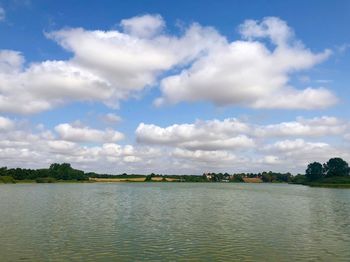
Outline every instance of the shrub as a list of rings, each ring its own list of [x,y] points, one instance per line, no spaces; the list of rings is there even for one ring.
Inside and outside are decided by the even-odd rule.
[[[0,176],[0,182],[5,183],[15,183],[15,181],[13,177],[9,176]]]
[[[42,177],[40,178],[36,178],[36,183],[55,183],[56,181],[56,179],[52,177]]]

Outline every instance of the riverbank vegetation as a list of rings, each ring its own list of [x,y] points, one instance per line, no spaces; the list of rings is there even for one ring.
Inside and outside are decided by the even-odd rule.
[[[33,169],[11,168],[4,167],[0,168],[0,183],[32,182],[41,183],[70,182],[220,182],[243,183],[289,183],[306,185],[310,186],[333,187],[350,187],[350,171],[348,163],[340,158],[332,158],[326,163],[322,164],[318,162],[314,162],[309,164],[304,174],[299,174],[294,176],[290,173],[269,172],[253,173],[238,173],[234,174],[224,173],[205,173],[202,175],[179,175],[151,174],[147,175],[135,174],[127,174],[125,173],[117,175],[105,174],[100,174],[93,172],[86,172],[72,168],[69,163],[58,164],[58,163],[51,164],[49,168],[45,169]]]
[[[350,170],[349,166],[347,162],[340,158],[330,158],[326,163],[322,164],[318,162],[313,162],[308,165],[304,175],[300,175],[295,177],[293,182],[297,184],[309,185],[310,186],[319,187],[350,188]]]
[[[61,164],[55,163],[46,169],[31,169],[13,168],[9,169],[5,167],[0,168],[0,182],[4,183],[27,182],[47,183],[51,183],[63,181],[88,181],[88,175],[83,172],[83,171],[72,168],[70,164],[66,163]]]
[[[268,182],[290,182],[293,176],[289,173],[285,173],[285,174],[272,172],[252,173],[240,173],[236,174],[220,173],[206,173],[202,175],[169,175],[152,173],[148,175],[134,174],[127,174],[125,173],[116,175],[106,174],[100,174],[93,172],[86,172],[72,168],[69,163],[61,163],[63,164],[53,163],[46,169],[33,169],[11,168],[4,167],[0,168],[0,183],[14,183],[18,182],[22,183],[29,182],[44,183],[67,182],[234,182],[238,183],[243,182],[251,183]]]

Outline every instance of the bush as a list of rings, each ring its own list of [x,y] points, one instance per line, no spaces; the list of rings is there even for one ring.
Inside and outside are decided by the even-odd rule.
[[[317,182],[329,184],[350,184],[350,177],[338,176],[334,176],[336,177],[327,177],[322,179],[318,181]]]
[[[233,177],[234,178],[229,181],[239,183],[241,182],[244,182],[243,177],[240,175],[235,174]]]
[[[305,184],[307,181],[307,179],[305,175],[297,174],[299,175],[297,175],[292,179],[292,183],[297,184]]]
[[[0,182],[8,184],[6,183],[15,183],[15,181],[13,177],[9,176],[0,176]]]
[[[42,177],[40,178],[36,178],[36,183],[55,183],[56,181],[56,179],[52,177]]]

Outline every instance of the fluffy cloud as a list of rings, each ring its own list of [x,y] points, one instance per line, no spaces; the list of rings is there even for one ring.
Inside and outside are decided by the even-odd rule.
[[[165,23],[163,19],[160,15],[145,15],[143,16],[139,16],[128,19],[126,19],[122,20],[120,24],[123,28],[125,32],[131,35],[139,37],[146,38],[152,37],[158,34],[165,27]]]
[[[84,126],[78,123],[57,125],[53,130],[47,129],[43,126],[31,129],[26,122],[13,120],[2,117],[0,123],[0,161],[11,167],[44,167],[54,162],[71,162],[75,167],[87,170],[114,173],[132,172],[141,173],[157,172],[183,174],[198,174],[211,171],[232,172],[245,172],[269,170],[298,172],[303,171],[309,161],[325,161],[332,156],[340,156],[346,160],[350,160],[349,149],[349,144],[343,143],[342,137],[349,133],[349,126],[347,122],[333,117],[299,118],[295,121],[266,125],[257,125],[236,119],[197,121],[192,124],[173,125],[165,128],[154,125],[140,124],[136,131],[137,138],[140,143],[132,144],[118,144],[122,134],[114,130],[108,129],[102,130]],[[310,127],[314,128],[314,136],[310,130]]]
[[[320,143],[306,142],[302,139],[297,139],[293,140],[287,140],[279,141],[275,143],[272,145],[267,146],[266,148],[269,149],[277,150],[281,152],[289,152],[287,153],[295,152],[299,154],[301,150],[305,150],[309,151],[312,150],[323,149],[330,146],[326,143]]]
[[[83,100],[108,99],[113,93],[109,85],[105,81],[93,74],[69,63],[61,61],[49,61],[31,64],[28,68],[23,69],[23,65],[24,59],[20,53],[11,51],[2,51],[0,54],[0,111],[16,113],[34,113],[49,109],[68,100]]]
[[[255,140],[263,138],[263,139],[283,137],[308,137],[335,136],[345,134],[350,128],[349,123],[343,120],[333,117],[323,116],[309,119],[298,117],[296,121],[277,123],[279,124],[258,125],[232,118],[224,119],[223,121],[217,120],[197,121],[193,124],[178,124],[169,126],[164,128],[154,125],[141,123],[136,130],[137,141],[144,144],[175,146],[192,150],[204,150],[237,149],[255,147]]]
[[[14,51],[10,50],[0,50],[0,72],[3,73],[7,73],[7,74],[15,71],[17,73],[21,69],[23,62],[24,64],[24,59],[19,52]]]
[[[143,172],[154,171],[159,165],[158,161],[167,162],[162,159],[162,154],[158,149],[145,146],[121,145],[109,141],[119,140],[119,133],[102,130],[98,130],[85,127],[73,127],[69,124],[68,129],[66,124],[58,125],[56,129],[60,131],[56,136],[56,130],[48,130],[43,127],[33,130],[23,126],[18,122],[9,119],[12,122],[11,129],[5,129],[0,132],[0,161],[10,167],[16,167],[39,168],[46,167],[50,164],[56,162],[67,162],[72,163],[75,167],[93,171],[118,173],[144,170]],[[85,142],[94,142],[92,145]]]
[[[49,60],[40,62],[25,64],[25,60],[21,53],[9,50],[0,50],[0,112],[28,114],[40,112],[68,102],[77,101],[95,101],[102,102],[113,108],[118,107],[119,101],[140,95],[142,91],[159,83],[163,96],[156,101],[157,104],[204,100],[220,105],[245,105],[257,108],[292,108],[311,109],[328,107],[336,103],[336,97],[326,88],[307,88],[302,90],[287,86],[291,74],[297,71],[308,69],[325,60],[330,54],[329,50],[319,53],[314,53],[307,49],[299,42],[295,40],[292,31],[285,22],[277,18],[266,18],[260,23],[249,20],[239,27],[243,39],[230,42],[213,28],[205,27],[195,23],[189,26],[178,36],[165,33],[165,22],[160,15],[146,15],[121,20],[121,30],[93,31],[80,28],[68,28],[45,34],[73,55],[70,59],[62,61]],[[263,39],[268,37],[274,46],[271,50]],[[172,73],[180,70],[180,74],[163,77]]]
[[[262,126],[256,126],[254,133],[256,136],[271,137],[288,136],[311,137],[325,136],[334,135],[338,135],[342,134],[349,129],[349,123],[334,117],[323,116],[310,119],[300,118],[302,117],[297,118],[297,121],[287,122],[283,122],[278,124],[274,124]]]
[[[113,30],[109,31],[91,31],[80,28],[73,28],[47,33],[47,37],[55,41],[65,49],[73,54],[71,59],[64,61],[58,61],[50,60],[31,64],[24,66],[24,57],[18,52],[6,50],[0,51],[0,111],[27,114],[43,111],[70,101],[100,101],[113,108],[118,107],[118,101],[137,95],[146,88],[155,85],[160,74],[175,67],[180,67],[186,65],[194,60],[203,52],[210,49],[223,39],[214,29],[193,24],[187,28],[181,36],[169,36],[162,32],[164,21],[159,15],[147,15],[123,20],[121,21],[122,31]]]
[[[134,34],[135,31],[150,27],[148,21],[151,16],[145,16],[123,20],[122,23],[126,32],[112,31],[89,31],[82,29],[66,29],[48,34],[49,37],[55,40],[64,48],[74,53],[72,62],[90,70],[108,80],[114,87],[117,98],[123,98],[127,96],[129,92],[134,91],[142,90],[145,86],[149,86],[155,83],[156,77],[162,71],[171,69],[173,66],[188,62],[197,57],[201,52],[214,46],[216,41],[220,41],[221,37],[216,31],[210,28],[206,28],[195,24],[189,27],[181,37],[175,37],[159,34],[151,38],[138,34]],[[151,21],[161,20],[160,16],[154,16]],[[125,25],[131,23],[130,27]]]
[[[115,142],[120,140],[124,138],[124,135],[120,132],[109,129],[103,130],[92,129],[88,127],[75,127],[68,123],[64,123],[56,126],[55,131],[59,134],[60,138],[68,141],[91,142]]]
[[[54,152],[62,154],[71,152],[77,148],[77,144],[73,142],[62,140],[50,140],[47,142],[49,150],[53,150],[51,151]]]
[[[328,90],[324,88],[311,88],[309,87],[303,90],[297,90],[289,88],[286,88],[282,91],[258,99],[250,105],[254,108],[264,108],[271,109],[275,108],[294,109],[305,109],[309,110],[314,109],[320,109],[329,107],[337,103],[337,98]]]
[[[245,135],[240,135],[238,134],[247,132],[249,128],[246,124],[241,122],[236,119],[226,119],[222,121],[215,120],[211,121],[198,121],[193,124],[174,125],[164,128],[153,125],[148,125],[141,123],[136,130],[137,139],[140,143],[176,146],[192,150],[206,150],[229,149],[248,148],[254,146],[254,141]]]
[[[179,74],[164,78],[161,82],[161,89],[164,96],[154,101],[158,106],[166,102],[175,103],[183,101],[210,101],[217,105],[245,105],[257,108],[314,109],[327,107],[336,103],[336,98],[331,92],[324,88],[309,88],[301,90],[288,86],[288,82],[291,74],[297,71],[308,69],[328,58],[331,52],[327,50],[320,53],[313,53],[302,45],[299,41],[295,40],[292,31],[285,22],[277,18],[271,17],[263,19],[261,23],[249,20],[240,26],[240,32],[244,40],[240,40],[232,42],[221,42],[207,54],[202,56],[193,63],[190,68],[182,70]],[[266,43],[258,40],[268,38],[274,47],[270,49]]]
[[[264,156],[261,160],[260,158],[257,162],[263,164],[273,165],[280,164],[281,162],[278,156],[272,155],[268,155]]]
[[[267,145],[261,150],[261,154],[278,155],[278,162],[273,165],[282,170],[286,165],[291,170],[299,170],[303,171],[309,162],[318,161],[322,163],[326,162],[329,158],[334,157],[341,157],[348,161],[350,158],[349,149],[342,145],[336,144],[332,145],[326,142],[314,142],[306,141],[303,139],[288,139],[286,140],[278,141],[272,144]]]
[[[225,151],[207,151],[197,150],[193,151],[180,149],[175,149],[171,156],[173,156],[177,158],[180,158],[185,159],[192,162],[194,161],[199,162],[204,162],[205,164],[212,163],[218,163],[222,164],[225,162],[230,165],[237,161],[237,157],[233,154]]]
[[[141,123],[136,130],[137,141],[148,146],[161,146],[171,152],[172,159],[184,169],[201,170],[223,171],[234,167],[235,172],[257,170],[272,170],[283,171],[287,170],[301,172],[310,161],[319,161],[323,162],[333,156],[339,156],[349,160],[348,147],[342,143],[342,136],[346,136],[350,129],[349,122],[333,117],[323,116],[308,119],[299,117],[294,121],[274,124],[259,125],[236,119],[197,121],[192,124],[180,124],[163,127]]]

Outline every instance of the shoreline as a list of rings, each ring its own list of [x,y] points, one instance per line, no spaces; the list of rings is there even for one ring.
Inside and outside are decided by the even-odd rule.
[[[227,184],[260,184],[258,185],[265,184],[279,184],[298,185],[307,186],[317,188],[331,188],[346,189],[350,189],[350,184],[334,184],[326,183],[328,184],[318,183],[303,184],[293,183],[288,183],[260,182],[255,183],[249,182],[228,182],[230,183],[224,182],[199,182],[181,181],[176,179],[166,180],[166,181],[158,179],[150,181],[141,180],[140,178],[132,178],[126,179],[122,178],[110,179],[103,179],[99,178],[97,179],[91,178],[93,179],[78,181],[80,180],[59,180],[52,182],[37,182],[34,180],[17,180],[12,183],[6,183],[0,182],[0,186],[2,184],[49,184],[66,183],[66,184],[85,183],[89,184],[96,183],[165,183],[196,183],[196,184],[200,183]]]

